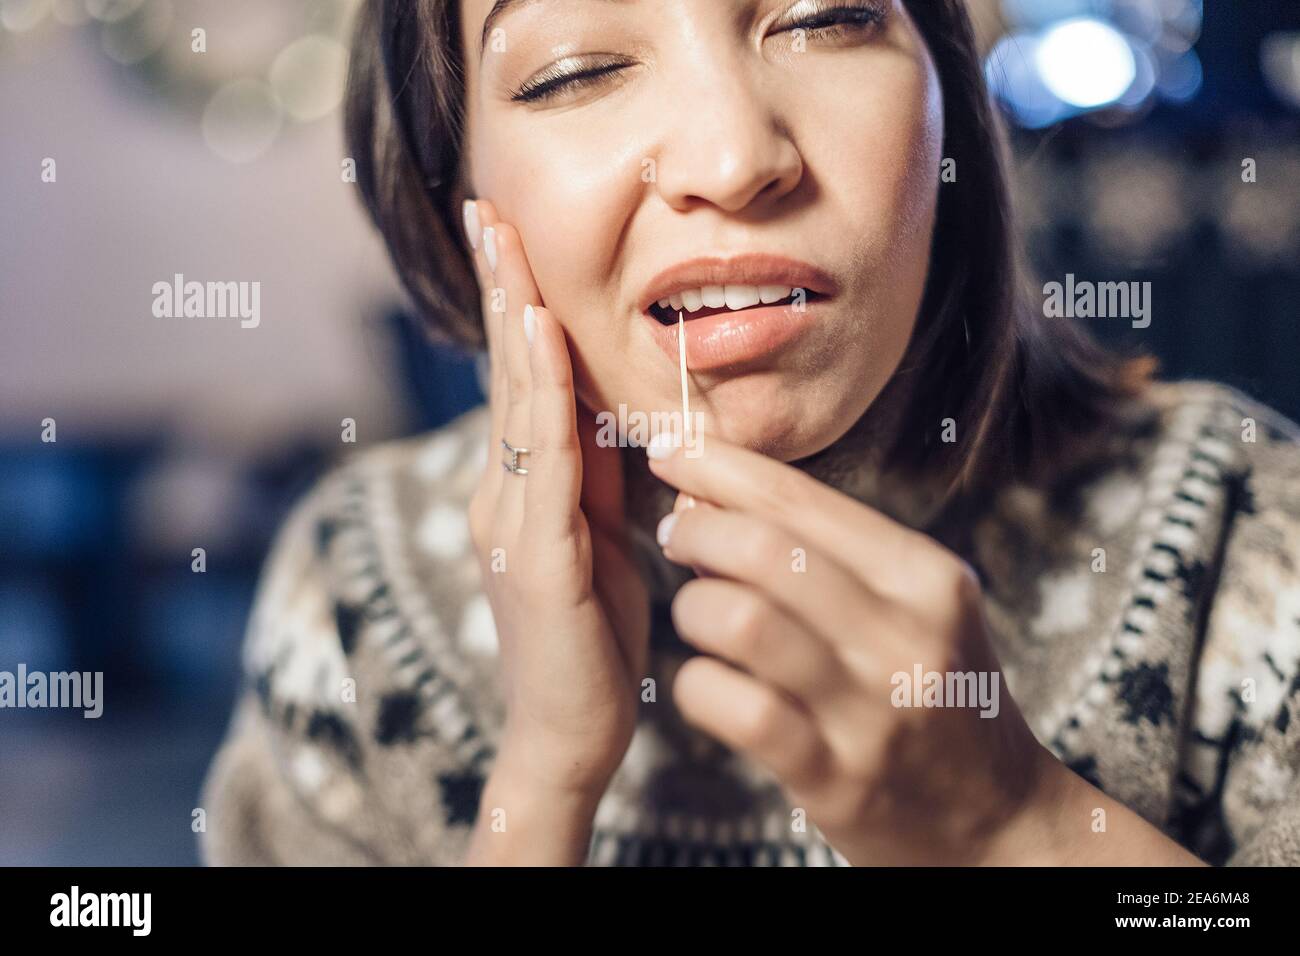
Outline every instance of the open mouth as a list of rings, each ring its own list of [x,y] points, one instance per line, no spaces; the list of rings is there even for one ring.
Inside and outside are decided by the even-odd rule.
[[[821,294],[804,289],[770,286],[720,286],[684,291],[651,305],[647,313],[662,325],[677,325],[679,311],[683,314],[686,321],[722,314],[738,313],[757,308],[788,305],[798,301],[809,303],[826,298]]]

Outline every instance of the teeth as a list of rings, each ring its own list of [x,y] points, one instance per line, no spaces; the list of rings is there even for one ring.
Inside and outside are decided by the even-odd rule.
[[[754,286],[736,285],[726,285],[725,290],[725,302],[728,309],[735,310],[741,310],[759,304],[760,300],[760,289]]]
[[[666,298],[658,300],[658,307],[673,311],[684,310],[692,314],[703,308],[724,308],[735,311],[745,309],[760,304],[772,304],[789,298],[793,291],[792,287],[773,285],[724,285],[682,290]]]
[[[710,308],[720,308],[725,307],[726,303],[725,290],[724,286],[719,285],[717,286],[706,286],[702,288],[701,293],[704,306]]]

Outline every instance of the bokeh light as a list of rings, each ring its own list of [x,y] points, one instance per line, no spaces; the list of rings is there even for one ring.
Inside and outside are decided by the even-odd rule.
[[[275,140],[283,121],[282,111],[269,85],[259,80],[239,79],[224,85],[211,98],[203,114],[201,125],[205,141],[214,152],[231,162],[238,163],[250,162],[265,152]]]
[[[1194,48],[1204,20],[1201,0],[1002,0],[1001,8],[1006,34],[993,44],[985,64],[991,90],[1017,124],[1028,129],[1041,128],[1082,114],[1095,114],[1097,122],[1110,126],[1134,122],[1161,101],[1178,105],[1193,100],[1202,88],[1203,68]]]
[[[1035,64],[1047,88],[1067,105],[1084,109],[1094,108],[1115,102],[1129,89],[1137,75],[1136,63],[1132,48],[1123,35],[1105,23],[1089,18],[1077,18],[1055,25],[1047,30],[1035,50]]]

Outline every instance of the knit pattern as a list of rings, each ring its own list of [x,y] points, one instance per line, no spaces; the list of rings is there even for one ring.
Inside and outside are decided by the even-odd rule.
[[[1300,430],[1279,415],[1224,386],[1193,382],[1160,385],[1123,420],[1034,486],[1011,484],[958,514],[934,515],[920,487],[902,501],[878,481],[875,466],[848,444],[809,468],[818,478],[935,536],[970,562],[984,583],[986,613],[1008,688],[1036,736],[1072,769],[1212,864],[1300,864]],[[209,812],[201,853],[212,864],[460,864],[505,719],[496,679],[496,633],[471,546],[466,510],[487,461],[489,415],[480,407],[439,431],[360,450],[315,485],[280,529],[263,571],[244,645],[245,679],[226,738],[205,781],[202,804]],[[694,652],[673,634],[668,604],[689,573],[663,560],[650,534],[653,518],[671,508],[672,492],[629,480],[632,545],[650,583],[653,609],[649,671],[657,699],[644,703],[629,751],[597,809],[589,858],[594,865],[842,865],[846,863],[764,770],[687,725],[676,712],[670,690],[677,667]]]

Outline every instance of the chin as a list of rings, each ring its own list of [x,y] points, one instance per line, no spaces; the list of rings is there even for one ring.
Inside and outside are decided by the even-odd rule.
[[[821,432],[807,427],[807,422],[795,425],[754,422],[742,431],[734,431],[724,436],[729,442],[783,462],[794,462],[814,454],[830,446],[840,436],[833,432]],[[703,443],[707,454],[707,434]]]
[[[704,441],[706,455],[708,435],[717,435],[729,442],[784,462],[796,461],[822,450],[838,439],[853,422],[840,422],[830,409],[812,406],[802,402],[791,402],[776,393],[742,402],[713,402],[707,414]]]
[[[812,374],[790,370],[757,372],[709,383],[699,398],[692,397],[692,409],[700,408],[704,413],[705,450],[708,435],[716,435],[728,442],[785,462],[792,462],[822,451],[845,434],[860,414],[859,397],[843,394],[843,382],[861,379],[835,366],[824,365]]]
[[[690,401],[693,426],[706,455],[710,435],[787,463],[821,452],[845,434],[861,412],[854,397],[836,394],[834,379],[851,381],[855,377],[822,374],[809,377],[786,372],[767,372],[743,374],[731,379],[696,377]],[[682,407],[679,393],[664,394],[660,385],[650,389],[636,387],[640,383],[624,381],[611,390],[580,389],[583,393],[597,391],[583,400],[601,422],[617,421],[628,428],[628,444],[637,445],[662,428],[680,428]],[[619,391],[626,397],[620,402],[609,397],[608,391]]]

